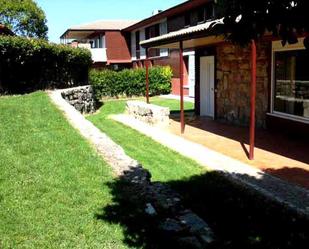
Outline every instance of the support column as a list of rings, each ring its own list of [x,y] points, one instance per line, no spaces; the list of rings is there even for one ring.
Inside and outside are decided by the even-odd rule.
[[[150,103],[149,98],[149,65],[148,54],[148,50],[147,48],[146,53],[145,65],[146,73],[146,102],[149,104]]]
[[[252,59],[251,66],[251,101],[250,120],[250,142],[249,159],[252,160],[254,159],[255,136],[255,121],[256,101],[256,45],[255,40],[251,40],[251,61]]]
[[[183,90],[184,82],[184,69],[183,50],[183,43],[184,42],[180,41],[179,46],[179,58],[180,56],[179,65],[180,83],[180,116],[181,130],[181,134],[183,134],[185,129],[185,125],[184,108],[184,88]]]

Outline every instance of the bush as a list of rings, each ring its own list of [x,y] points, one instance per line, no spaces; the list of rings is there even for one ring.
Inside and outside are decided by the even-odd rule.
[[[101,71],[97,70],[92,70],[90,73],[90,84],[92,85],[97,99],[101,99],[102,97],[137,96],[144,96],[146,91],[145,90],[146,74],[145,69],[124,69],[124,70],[117,72],[109,70],[105,70]],[[162,94],[167,94],[171,92],[171,87],[172,71],[170,67],[153,67],[149,69],[149,94],[152,96]]]
[[[40,89],[59,88],[63,88],[81,85],[88,83],[88,76],[89,68],[92,63],[90,50],[78,48],[74,48],[64,45],[51,44],[43,40],[33,39],[18,37],[0,36],[0,92],[19,93],[32,91]]]

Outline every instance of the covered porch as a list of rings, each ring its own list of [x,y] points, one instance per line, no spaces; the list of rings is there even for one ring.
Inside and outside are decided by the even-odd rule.
[[[156,48],[179,48],[179,70],[182,74],[184,65],[183,58],[183,52],[187,49],[195,49],[196,59],[195,110],[190,114],[185,113],[183,92],[180,96],[180,111],[177,115],[173,115],[168,131],[173,134],[179,135],[188,140],[202,145],[229,157],[306,188],[309,188],[309,143],[305,132],[302,138],[297,137],[294,133],[286,134],[284,126],[277,122],[273,130],[264,130],[267,118],[273,118],[270,113],[271,107],[271,75],[270,71],[272,66],[271,49],[271,40],[267,36],[259,45],[253,41],[246,49],[231,47],[220,34],[221,20],[214,20],[193,27],[187,28],[141,42],[147,49]],[[306,122],[295,122],[305,127],[304,131],[309,130]],[[149,84],[146,80],[146,88],[149,89]],[[180,82],[182,90],[183,77]],[[148,103],[150,97],[146,94]]]
[[[204,146],[232,158],[255,167],[280,178],[309,189],[309,141],[303,138],[289,136],[280,132],[275,132],[262,129],[256,129],[255,150],[255,156],[254,160],[249,160],[249,139],[248,128],[245,127],[235,126],[219,122],[206,117],[200,117],[196,116],[192,113],[187,113],[185,118],[186,126],[185,132],[182,135],[179,128],[180,124],[180,119],[179,114],[172,114],[170,124],[167,129],[170,133],[181,136],[186,139]]]

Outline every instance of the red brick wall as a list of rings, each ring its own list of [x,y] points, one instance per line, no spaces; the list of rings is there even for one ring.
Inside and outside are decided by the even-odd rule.
[[[178,78],[172,78],[172,94],[176,95],[180,95],[180,79]],[[186,88],[184,88],[184,96],[188,96],[189,94],[189,90]]]
[[[114,61],[112,60],[119,61],[130,61],[131,57],[128,45],[125,38],[120,31],[107,31],[105,34],[106,41],[107,55],[108,61]]]

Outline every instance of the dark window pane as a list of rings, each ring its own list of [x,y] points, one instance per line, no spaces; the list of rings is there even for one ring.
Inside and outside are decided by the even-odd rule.
[[[140,57],[140,33],[138,30],[135,34],[136,38],[136,58],[139,59]]]
[[[309,69],[308,71],[309,54],[307,50],[297,50],[293,51],[275,52],[275,74],[274,97],[274,111],[280,112],[288,114],[302,117],[309,118]]]

